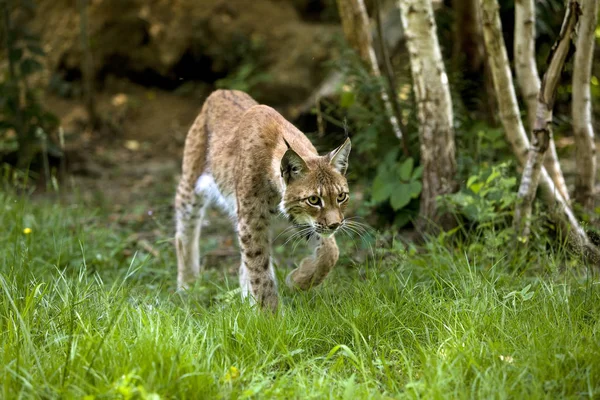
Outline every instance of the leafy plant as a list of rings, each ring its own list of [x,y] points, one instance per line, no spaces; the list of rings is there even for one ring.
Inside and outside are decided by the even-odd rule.
[[[421,194],[422,186],[420,179],[422,175],[422,166],[415,167],[413,158],[410,157],[402,161],[396,161],[398,150],[389,153],[378,167],[376,176],[372,186],[372,200],[377,203],[389,202],[395,212],[407,206],[412,199],[416,199]]]
[[[511,163],[507,161],[490,167],[484,167],[468,178],[465,187],[456,193],[448,195],[442,197],[442,205],[448,207],[456,213],[470,221],[482,224],[489,223],[505,222],[508,217],[512,214],[512,210],[517,200],[517,194],[515,188],[517,183],[516,178],[508,173]]]

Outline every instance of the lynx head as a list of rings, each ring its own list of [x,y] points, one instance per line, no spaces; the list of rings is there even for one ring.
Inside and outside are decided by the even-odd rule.
[[[281,161],[281,176],[285,185],[281,206],[282,211],[289,217],[292,222],[302,228],[307,229],[307,234],[315,233],[319,235],[330,236],[344,223],[344,213],[349,197],[348,183],[345,177],[351,145],[349,138],[342,145],[326,155],[304,159],[289,147]]]

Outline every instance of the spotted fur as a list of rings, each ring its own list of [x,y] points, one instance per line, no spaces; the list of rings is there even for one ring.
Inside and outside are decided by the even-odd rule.
[[[345,176],[351,144],[348,138],[342,146],[321,157],[306,136],[273,109],[259,104],[248,95],[240,91],[218,90],[210,95],[188,133],[184,149],[182,175],[176,194],[175,209],[177,227],[175,241],[178,263],[178,287],[185,288],[196,279],[200,271],[199,238],[206,207],[211,203],[217,205],[231,216],[237,231],[241,252],[240,282],[243,297],[248,297],[265,308],[275,310],[278,305],[277,287],[270,254],[270,219],[279,211],[298,227],[300,233],[313,238],[315,243],[315,253],[301,262],[299,267],[290,273],[286,281],[290,287],[305,290],[321,283],[337,261],[339,254],[334,235],[343,222],[349,191]]]

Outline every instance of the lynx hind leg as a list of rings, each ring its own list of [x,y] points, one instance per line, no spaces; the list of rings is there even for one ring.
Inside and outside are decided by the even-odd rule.
[[[202,222],[205,214],[206,202],[205,196],[201,193],[197,193],[192,185],[189,185],[183,178],[178,188],[176,198],[176,235],[175,240],[178,265],[178,274],[177,279],[178,289],[186,289],[196,280],[200,272],[200,257],[199,244]]]
[[[206,141],[208,136],[206,120],[207,105],[206,101],[202,110],[191,127],[186,138],[184,149],[182,168],[182,175],[177,190],[175,202],[176,232],[175,243],[178,266],[178,289],[185,289],[199,276],[200,268],[199,239],[202,220],[206,203],[204,195],[195,190],[196,181],[205,168],[207,145]]]

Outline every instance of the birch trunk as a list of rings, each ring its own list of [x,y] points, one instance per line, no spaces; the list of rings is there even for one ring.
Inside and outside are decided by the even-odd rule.
[[[530,145],[521,120],[505,45],[503,37],[498,5],[497,0],[481,0],[485,43],[491,72],[498,101],[501,122],[508,140],[520,164],[524,165],[527,160],[528,149]],[[542,166],[539,181],[542,197],[553,213],[554,219],[568,235],[569,244],[577,250],[583,251],[587,257],[591,257],[596,263],[600,258],[600,252],[590,241],[562,196],[556,189],[546,170]]]
[[[521,0],[515,2],[515,20],[514,43],[514,55],[515,73],[520,91],[523,97],[527,110],[528,129],[533,129],[536,116],[537,102],[537,98],[540,87],[540,82],[535,57],[535,0]]]
[[[518,235],[525,238],[529,235],[532,206],[538,186],[545,154],[549,147],[552,136],[552,127],[553,109],[556,92],[564,65],[571,46],[571,38],[579,18],[580,8],[577,1],[569,0],[559,37],[553,46],[549,59],[548,68],[543,78],[538,96],[536,116],[532,133],[532,142],[524,169],[518,195],[520,201],[516,206],[514,218],[514,225]]]
[[[345,37],[351,47],[357,51],[360,57],[369,67],[373,76],[378,77],[382,76],[372,43],[372,37],[365,5],[363,0],[337,0],[338,8]],[[398,119],[395,114],[387,92],[383,87],[380,95],[388,118],[393,131],[395,135],[399,140],[403,140],[403,136]]]
[[[582,0],[581,5],[582,14],[578,31],[574,64],[572,90],[572,112],[576,151],[576,170],[575,199],[588,210],[594,208],[594,193],[596,170],[596,151],[592,121],[590,83],[595,38],[594,36],[598,12],[598,0]]]
[[[540,88],[540,82],[535,59],[535,5],[534,0],[521,0],[515,2],[515,23],[514,46],[515,70],[518,84],[525,102],[527,110],[528,129],[533,131],[536,118],[537,102],[537,98]],[[570,201],[568,190],[560,166],[554,141],[551,136],[548,151],[544,159],[544,165],[564,199],[568,202]]]
[[[418,105],[419,131],[421,164],[423,168],[423,187],[421,195],[419,227],[423,229],[432,228],[426,224],[432,222],[446,228],[453,222],[449,216],[439,215],[436,206],[436,196],[453,192],[455,188],[454,176],[456,168],[452,104],[445,70],[438,41],[431,0],[400,0],[402,21],[409,53],[415,97]]]

